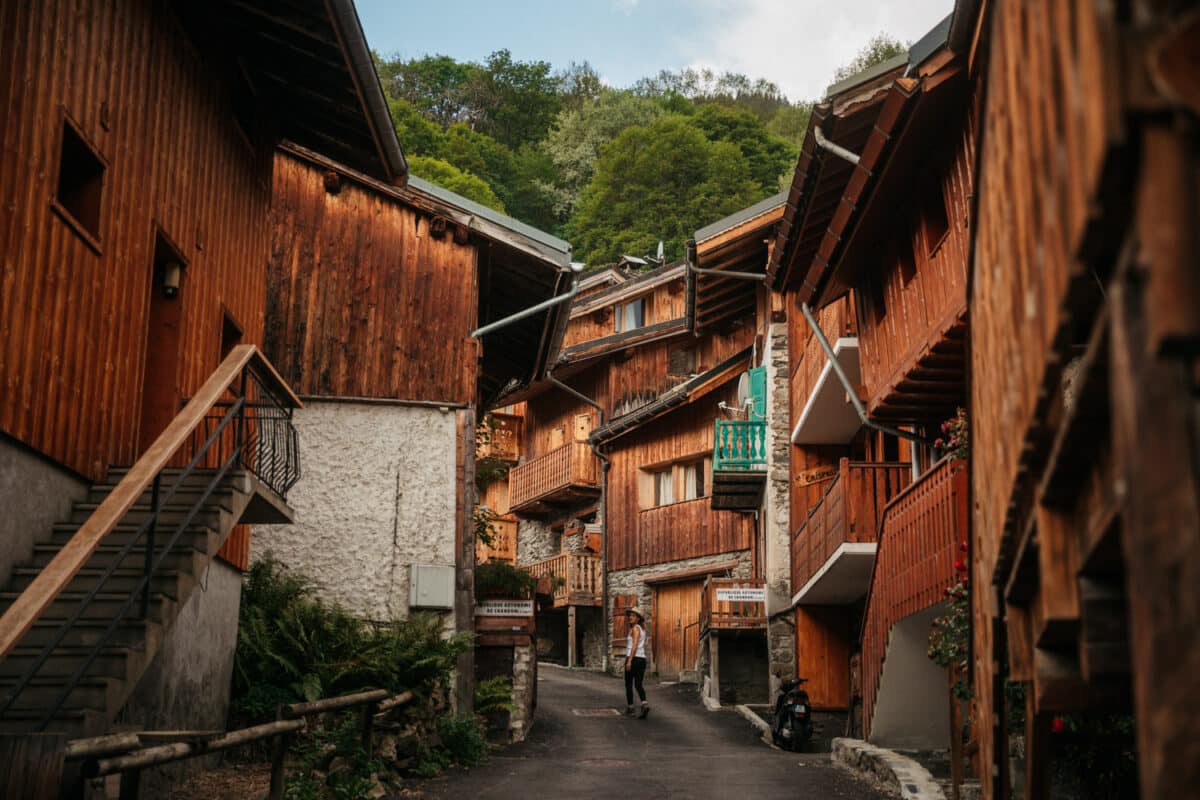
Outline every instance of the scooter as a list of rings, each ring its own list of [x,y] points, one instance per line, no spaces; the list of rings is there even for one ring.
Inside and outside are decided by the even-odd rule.
[[[783,682],[775,704],[772,737],[775,744],[781,748],[797,752],[811,739],[813,728],[809,698],[805,690],[800,686],[808,680],[804,678],[795,678]]]

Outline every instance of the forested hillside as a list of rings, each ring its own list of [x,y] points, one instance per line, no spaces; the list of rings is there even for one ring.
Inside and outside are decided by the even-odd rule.
[[[409,159],[412,173],[573,242],[576,258],[594,267],[629,255],[653,254],[662,240],[668,260],[682,256],[684,243],[697,228],[787,187],[812,106],[810,101],[791,102],[774,83],[737,74],[691,70],[658,73],[622,90],[606,86],[586,61],[556,72],[547,61],[516,62],[508,50],[498,50],[482,63],[464,63],[444,55],[376,60],[400,140]],[[882,34],[867,44],[853,62],[831,73],[830,80],[851,74],[905,50],[905,45]]]

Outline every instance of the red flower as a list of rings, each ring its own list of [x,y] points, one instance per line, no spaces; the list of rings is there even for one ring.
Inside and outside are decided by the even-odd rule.
[[[959,548],[960,547],[961,552],[966,552],[968,548],[967,543],[965,542],[960,542]]]
[[[1052,719],[1051,726],[1051,731],[1056,734],[1060,734],[1066,731],[1066,725],[1064,719],[1061,717],[1057,716]]]
[[[966,570],[966,566],[964,562],[960,560],[956,560],[954,566],[955,570],[961,572]]]

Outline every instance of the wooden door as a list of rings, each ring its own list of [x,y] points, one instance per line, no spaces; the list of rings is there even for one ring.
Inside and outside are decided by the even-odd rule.
[[[163,232],[158,231],[155,245],[146,334],[140,416],[140,439],[139,454],[143,453],[157,438],[181,409],[181,392],[178,384],[182,318],[182,305],[187,295],[186,285],[169,291],[164,284],[169,265],[185,263],[177,250]]]
[[[579,442],[586,442],[588,439],[593,429],[593,417],[591,413],[580,414],[575,416],[574,427],[574,441]]]
[[[681,670],[694,670],[699,638],[699,618],[702,584],[699,580],[661,585],[655,592],[654,631],[651,642],[654,654],[654,665],[660,675],[666,677],[677,677]]]

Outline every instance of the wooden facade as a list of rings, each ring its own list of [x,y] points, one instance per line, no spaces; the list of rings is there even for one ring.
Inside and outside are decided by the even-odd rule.
[[[273,228],[267,300],[272,308],[265,343],[272,360],[302,396],[416,400],[463,404],[474,403],[479,360],[478,343],[468,338],[478,318],[477,246],[447,234],[437,235],[431,228],[434,218],[420,210],[351,180],[337,180],[336,192],[327,188],[326,169],[282,150],[275,156]]]
[[[1194,88],[1200,74],[1193,57],[1200,40],[1200,20],[1185,4],[1134,2],[1123,8],[1080,2],[1049,4],[1000,2],[982,18],[973,52],[979,82],[985,87],[971,293],[973,482],[974,684],[979,716],[1004,721],[1007,711],[1004,677],[1025,687],[1025,797],[1049,797],[1061,764],[1050,723],[1060,713],[1086,722],[1101,714],[1129,719],[1136,734],[1136,771],[1142,798],[1186,796],[1200,780],[1197,586],[1200,540],[1194,397],[1196,356],[1200,351],[1196,171],[1200,153],[1191,130],[1200,106]],[[1002,724],[982,730],[987,798],[1009,793],[1007,728]],[[1115,739],[1110,753],[1129,750],[1132,742]],[[1114,786],[1129,797],[1137,790],[1123,782]]]

